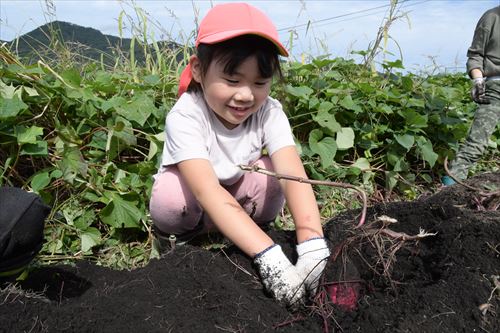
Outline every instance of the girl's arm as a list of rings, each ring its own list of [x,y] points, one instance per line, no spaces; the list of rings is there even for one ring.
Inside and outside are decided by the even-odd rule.
[[[270,246],[274,243],[271,238],[260,229],[248,215],[232,195],[225,190],[220,184],[216,175],[209,161],[204,159],[190,159],[178,163],[178,169],[194,195],[203,209],[209,216],[220,232],[233,242],[236,246],[249,256],[253,258],[254,256]]]
[[[283,189],[287,204],[295,224],[297,238],[297,242],[301,243],[309,239],[317,237],[323,237],[323,234],[319,211],[314,193],[311,184],[288,180],[280,180]],[[300,158],[294,146],[288,146],[280,149],[271,155],[272,164],[276,173],[289,175],[308,179]]]
[[[247,214],[235,199],[221,186],[209,161],[202,159],[191,159],[178,163],[178,169],[202,207],[220,231],[245,253],[253,259],[259,270],[259,274],[266,289],[279,301],[284,302],[288,305],[294,305],[302,301],[305,294],[304,279],[282,251],[280,246],[275,244]]]
[[[288,180],[281,180],[288,207],[292,215],[295,224],[297,239],[297,244],[296,249],[298,258],[295,266],[299,276],[304,283],[306,290],[311,295],[315,295],[322,274],[325,268],[330,252],[324,238],[319,211],[314,193],[311,184]],[[308,179],[299,156],[294,146],[287,146],[275,152],[271,157],[275,171],[280,174],[285,174]]]

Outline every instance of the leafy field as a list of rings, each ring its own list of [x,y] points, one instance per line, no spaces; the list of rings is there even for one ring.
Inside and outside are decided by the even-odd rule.
[[[53,209],[46,228],[46,242],[38,259],[45,263],[86,257],[115,268],[140,267],[156,256],[147,209],[153,176],[157,169],[163,143],[165,115],[176,100],[178,74],[184,65],[175,60],[187,50],[162,49],[157,43],[145,44],[138,39],[130,45],[144,52],[145,62],[140,63],[132,56],[118,55],[112,67],[106,62],[80,61],[62,44],[53,43],[55,57],[30,64],[14,55],[4,44],[0,49],[0,185],[18,186],[39,194]],[[281,101],[289,117],[304,163],[311,178],[351,183],[365,190],[372,202],[394,200],[413,200],[423,193],[435,191],[443,171],[444,157],[452,158],[460,141],[464,139],[475,108],[469,97],[470,82],[464,73],[431,75],[406,73],[401,61],[382,61],[379,71],[347,59],[319,57],[305,63],[291,61],[283,63],[284,81],[275,83],[272,94]],[[325,222],[340,211],[362,205],[354,193],[318,185],[317,196]],[[492,137],[491,148],[474,171],[498,170],[500,135],[498,128]],[[290,228],[287,211],[275,221],[278,228]]]

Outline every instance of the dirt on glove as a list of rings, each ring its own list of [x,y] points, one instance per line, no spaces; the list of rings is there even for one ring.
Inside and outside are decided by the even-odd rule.
[[[88,261],[81,261],[72,266],[60,265],[40,268],[30,274],[27,280],[15,286],[3,285],[0,294],[0,332],[277,332],[323,332],[326,327],[331,332],[500,332],[500,292],[498,282],[500,271],[500,213],[494,197],[482,197],[478,193],[459,185],[444,188],[436,194],[410,202],[376,204],[368,209],[367,224],[383,215],[399,221],[387,227],[391,230],[412,235],[418,234],[421,228],[434,235],[415,241],[398,242],[393,239],[381,237],[355,238],[362,231],[352,229],[359,211],[347,211],[335,217],[325,225],[326,235],[333,249],[347,240],[336,260],[329,262],[323,283],[331,282],[342,269],[351,274],[348,278],[357,280],[358,293],[355,309],[333,304],[331,317],[322,318],[315,303],[299,313],[291,313],[264,293],[251,261],[234,247],[210,251],[194,245],[181,246],[158,260],[152,260],[146,267],[130,271],[117,271],[98,266]],[[467,185],[500,189],[500,173],[487,173],[468,180]],[[294,261],[294,232],[270,231],[271,235]]]

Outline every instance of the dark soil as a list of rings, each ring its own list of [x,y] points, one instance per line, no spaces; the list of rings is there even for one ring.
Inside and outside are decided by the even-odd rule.
[[[399,220],[389,229],[414,235],[421,229],[437,234],[418,241],[399,242],[391,238],[354,238],[367,230],[352,230],[358,211],[349,211],[334,218],[325,227],[333,252],[340,249],[338,256],[328,264],[324,282],[333,282],[331,276],[339,275],[343,267],[353,274],[343,277],[360,279],[361,294],[355,311],[344,311],[334,305],[331,316],[326,321],[320,316],[318,302],[294,315],[264,293],[250,260],[233,247],[209,251],[193,245],[178,247],[158,260],[152,260],[146,267],[131,271],[115,271],[83,261],[73,266],[45,267],[31,273],[28,279],[15,289],[4,288],[0,294],[0,332],[272,332],[363,332],[500,332],[500,289],[495,290],[495,276],[500,276],[500,213],[498,206],[499,197],[481,197],[478,193],[459,185],[444,188],[436,194],[411,202],[401,202],[375,205],[368,210],[368,225],[382,214]],[[500,173],[489,173],[471,179],[466,183],[476,187],[489,186],[497,191],[500,187]],[[272,235],[293,259],[294,233],[272,231]],[[383,274],[382,263],[391,258],[395,260]],[[392,257],[390,251],[400,246]]]

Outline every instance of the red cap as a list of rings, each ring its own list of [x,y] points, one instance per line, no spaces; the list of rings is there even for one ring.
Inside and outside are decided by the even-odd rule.
[[[284,56],[288,56],[288,52],[279,40],[278,33],[274,25],[266,15],[256,8],[244,3],[230,3],[214,6],[201,21],[195,46],[198,47],[199,43],[212,44],[217,43],[239,36],[247,34],[254,34],[265,38],[274,43],[278,49],[280,54]]]
[[[228,3],[214,6],[201,21],[195,46],[198,47],[199,43],[208,44],[213,44],[225,41],[238,36],[249,34],[257,35],[267,39],[276,45],[280,55],[284,56],[288,56],[288,52],[279,40],[278,33],[275,26],[265,14],[256,8],[245,3]],[[184,70],[181,75],[179,87],[179,96],[186,91],[192,78],[189,64]]]

